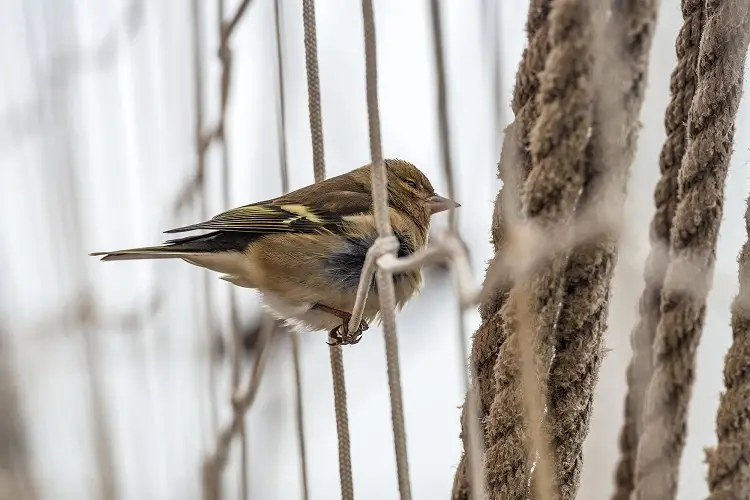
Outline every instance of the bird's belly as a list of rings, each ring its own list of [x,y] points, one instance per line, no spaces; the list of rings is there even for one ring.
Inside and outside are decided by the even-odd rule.
[[[291,326],[300,331],[317,331],[322,330],[329,331],[341,325],[343,320],[327,312],[312,308],[315,304],[311,302],[300,302],[289,300],[274,292],[262,292],[263,302],[264,306],[270,310],[277,318],[284,320]]]

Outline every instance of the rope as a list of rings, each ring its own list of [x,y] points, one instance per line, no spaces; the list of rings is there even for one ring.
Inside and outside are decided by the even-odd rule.
[[[385,341],[387,368],[399,489],[401,500],[409,500],[411,495],[406,444],[397,339],[396,333],[394,276],[390,270],[379,267],[376,273],[376,279]],[[382,154],[378,105],[377,80],[376,38],[373,12],[371,0],[362,0],[364,30],[367,104],[372,166],[372,183],[374,216],[380,239],[393,236],[390,224],[387,194],[387,174]],[[395,250],[390,254],[395,258]]]
[[[499,272],[503,262],[507,262],[504,255],[507,226],[518,218],[520,189],[531,168],[530,157],[527,153],[527,141],[524,131],[530,130],[538,114],[534,97],[538,88],[537,74],[542,71],[547,49],[547,31],[546,20],[552,0],[531,0],[526,28],[528,45],[523,54],[516,77],[512,106],[516,118],[507,128],[502,147],[498,173],[503,185],[499,192],[494,206],[492,230],[492,241],[495,253],[489,264],[483,288],[489,293],[479,306],[482,322],[473,339],[470,363],[474,371],[474,385],[478,393],[478,418],[483,422],[487,419],[494,395],[494,368],[500,348],[506,338],[506,330],[500,312],[512,284],[505,273]],[[452,496],[453,500],[470,499],[469,478],[465,473],[468,469],[467,458],[464,452],[455,477]],[[462,437],[465,441],[467,427],[462,424]],[[461,422],[466,422],[466,404]]]
[[[220,143],[222,158],[222,191],[224,206],[229,206],[230,194],[230,180],[229,147],[226,137],[226,113],[229,100],[232,69],[232,50],[229,43],[232,29],[241,17],[248,2],[240,6],[237,14],[229,24],[224,22],[224,0],[217,1],[220,39],[219,57],[221,63],[220,114],[215,134],[214,139]],[[231,379],[232,393],[236,393],[239,389],[243,357],[240,321],[235,287],[230,287],[229,292],[230,319],[232,338]],[[247,432],[244,419],[241,419],[238,432],[240,443],[240,499],[245,500],[249,497],[248,470],[249,461]]]
[[[233,419],[218,435],[215,452],[205,458],[203,467],[204,499],[221,499],[222,473],[226,464],[228,451],[234,436],[240,436],[240,498],[247,499],[249,495],[248,466],[248,447],[244,416],[253,402],[262,376],[269,350],[270,336],[275,328],[275,322],[269,317],[265,318],[261,334],[262,338],[252,371],[250,386],[244,393],[241,388],[242,356],[242,344],[238,310],[235,292],[231,289],[229,299],[233,345],[231,375]],[[196,109],[196,150],[197,158],[196,173],[178,197],[175,208],[179,210],[190,198],[194,189],[199,186],[206,188],[205,181],[206,155],[210,144],[219,141],[222,152],[222,192],[225,204],[229,201],[230,172],[228,144],[225,132],[226,114],[231,88],[232,62],[231,37],[250,4],[249,0],[244,0],[235,11],[228,22],[224,20],[225,9],[224,0],[218,0],[217,5],[217,17],[219,24],[220,45],[218,53],[221,65],[220,94],[220,111],[218,121],[212,128],[204,129],[202,103],[203,82],[201,58],[200,54],[201,34],[200,26],[201,20],[199,3],[193,1],[193,18],[195,70],[196,87],[195,91]],[[204,286],[208,311],[211,311],[207,274]],[[214,391],[215,372],[212,365],[210,383]],[[202,213],[206,208],[205,195],[202,200]],[[210,323],[208,332],[213,333],[216,328]]]
[[[438,0],[431,0],[430,5],[433,39],[433,43],[437,77],[437,103],[439,132],[443,167],[449,198],[455,199],[455,185],[452,164],[452,157],[449,128],[444,54],[440,5]],[[469,364],[468,369],[461,370],[464,386],[467,396],[463,410],[466,414],[466,429],[468,433],[466,450],[468,455],[467,470],[471,487],[471,497],[477,500],[485,498],[485,483],[482,459],[484,454],[484,442],[479,414],[476,390],[470,384],[469,371],[473,372],[473,365]],[[468,355],[465,343],[465,331],[463,310],[459,305],[458,312],[457,338],[462,365],[467,361]],[[449,231],[454,238],[460,239],[455,208],[449,210]]]
[[[438,122],[442,161],[449,199],[454,199],[456,190],[453,172],[451,147],[447,105],[447,97],[444,54],[442,32],[440,5],[438,0],[431,0],[430,5],[434,52],[437,77],[437,100]],[[455,207],[451,207],[448,214],[450,231],[457,233],[457,220]]]
[[[177,212],[192,194],[193,189],[199,188],[203,191],[200,200],[200,215],[203,221],[209,217],[207,202],[207,184],[203,182],[206,160],[206,152],[205,141],[203,137],[204,120],[203,99],[204,88],[203,61],[201,56],[203,41],[203,31],[200,4],[199,0],[192,0],[191,5],[191,20],[193,67],[193,93],[196,170],[194,177],[178,198],[175,208]],[[213,347],[215,339],[220,338],[213,315],[214,311],[213,302],[210,286],[210,277],[208,273],[202,273],[202,289],[195,288],[196,300],[204,305],[206,339],[209,348]],[[208,396],[210,408],[209,423],[212,434],[218,432],[219,424],[217,400],[217,367],[213,358],[209,356],[207,369],[208,381]]]
[[[270,352],[271,337],[275,329],[275,320],[269,315],[265,315],[261,329],[258,348],[250,375],[250,380],[246,389],[239,388],[232,396],[233,416],[231,422],[222,429],[218,436],[215,451],[203,461],[203,498],[210,500],[218,500],[222,498],[222,484],[221,475],[226,465],[232,440],[241,430],[245,415],[254,402],[262,379]]]
[[[289,180],[287,160],[286,127],[286,109],[285,102],[284,65],[281,30],[281,9],[279,0],[274,0],[274,11],[275,39],[277,56],[278,98],[278,137],[281,189],[286,194],[289,190]],[[299,336],[297,332],[290,331],[291,346],[294,371],[295,393],[295,408],[296,426],[299,448],[300,470],[301,468],[303,500],[309,500],[309,487],[308,470],[306,458],[306,444],[304,428],[304,415],[301,366],[299,351]]]
[[[277,73],[278,103],[279,107],[278,112],[278,138],[281,190],[286,194],[290,189],[287,158],[286,125],[285,84],[284,71],[284,64],[282,38],[281,31],[281,9],[279,0],[274,0],[274,16],[275,38],[277,61]]]
[[[562,251],[534,262],[523,256],[545,245],[541,237],[553,240],[565,233],[572,218],[583,182],[584,154],[592,121],[593,35],[592,4],[587,1],[559,0],[553,3],[549,16],[549,53],[542,73],[537,101],[540,113],[530,136],[533,167],[524,186],[523,208],[531,233],[531,241],[516,241],[512,249],[517,253],[510,260],[521,264],[521,273],[501,311],[509,337],[501,347],[495,367],[496,393],[489,413],[487,460],[491,498],[526,498],[530,471],[536,453],[534,492],[538,498],[550,498],[552,493],[550,458],[541,423],[554,345],[554,328],[562,291],[561,286],[566,256]],[[532,442],[527,444],[527,432]],[[520,364],[515,351],[520,353]]]
[[[297,428],[297,432],[299,447],[299,453],[302,481],[302,491],[304,500],[308,500],[309,496],[309,487],[308,470],[306,458],[306,445],[304,427],[304,412],[303,397],[301,378],[301,365],[299,351],[299,335],[295,332],[290,332],[294,370],[295,390],[295,413]]]
[[[303,0],[303,15],[304,37],[306,69],[308,93],[308,102],[315,182],[321,182],[325,177],[325,168],[324,149],[317,52],[316,20],[315,15],[315,0]],[[346,387],[343,357],[341,346],[337,345],[329,345],[333,385],[338,445],[340,483],[342,500],[353,500],[354,496],[351,459]]]
[[[620,435],[619,444],[621,453],[615,476],[616,489],[612,500],[628,500],[634,487],[636,450],[641,431],[644,398],[652,370],[652,347],[660,317],[661,291],[669,259],[668,247],[671,229],[678,198],[678,172],[686,149],[688,112],[695,90],[697,75],[696,71],[703,20],[703,0],[682,0],[683,25],[676,39],[677,64],[671,75],[670,88],[672,96],[665,114],[666,139],[660,154],[660,167],[661,175],[656,187],[654,197],[656,208],[650,231],[651,248],[646,261],[644,276],[645,285],[639,304],[640,319],[631,336],[632,357],[627,370],[628,391],[625,401],[624,423]]]
[[[581,242],[572,248],[565,272],[562,305],[558,318],[554,360],[551,368],[548,407],[551,447],[555,456],[555,477],[560,499],[573,500],[578,490],[583,460],[583,444],[587,434],[593,405],[594,391],[603,354],[603,335],[606,330],[611,281],[617,257],[617,239],[624,207],[626,183],[635,153],[638,136],[638,119],[645,92],[648,57],[655,26],[657,5],[655,0],[639,0],[623,3],[619,8],[613,9],[604,32],[597,34],[597,67],[594,123],[586,154],[585,174],[586,178],[576,213],[576,233],[581,235]],[[591,226],[600,228],[601,236],[585,241],[582,234]],[[595,17],[602,15],[602,9],[596,8]]]
[[[709,500],[739,499],[747,496],[750,486],[750,476],[747,471],[750,460],[750,416],[747,411],[750,406],[750,372],[747,367],[750,356],[750,204],[748,204],[745,216],[748,238],[739,255],[739,292],[732,304],[732,320],[733,342],[725,359],[724,380],[726,391],[721,398],[716,421],[718,444],[716,448],[708,453],[708,483],[710,491]]]
[[[712,0],[706,3],[706,17],[700,48],[697,70],[697,86],[688,117],[688,145],[678,178],[679,200],[674,217],[670,245],[671,261],[667,270],[662,292],[661,317],[654,344],[655,369],[647,394],[644,431],[640,439],[636,464],[636,485],[633,497],[637,499],[667,499],[676,498],[679,462],[685,442],[687,411],[694,376],[695,356],[705,315],[706,301],[713,276],[716,243],[723,210],[723,191],[732,150],[735,119],[741,96],[744,64],[750,38],[750,4],[746,2]]]
[[[315,0],[303,0],[303,24],[308,97],[308,106],[312,147],[315,183],[326,179],[325,163],[320,90],[317,45],[315,6]]]

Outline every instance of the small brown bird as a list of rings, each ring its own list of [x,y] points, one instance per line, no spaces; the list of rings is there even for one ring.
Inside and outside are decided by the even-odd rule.
[[[221,278],[238,286],[255,289],[261,293],[265,303],[277,316],[302,329],[338,331],[338,343],[356,343],[369,322],[376,318],[379,312],[377,287],[373,279],[359,332],[350,335],[347,329],[367,251],[378,236],[372,206],[371,166],[367,165],[352,171],[294,191],[277,198],[231,209],[203,222],[166,231],[171,234],[204,229],[212,232],[167,241],[163,245],[89,254],[93,256],[103,255],[102,261],[145,259],[180,258],[191,264],[224,274]],[[385,161],[388,178],[388,202],[392,229],[400,244],[397,255],[403,258],[426,245],[431,215],[460,205],[437,194],[427,177],[412,164],[401,160],[389,159]],[[397,308],[401,308],[418,290],[422,282],[421,269],[394,275]]]

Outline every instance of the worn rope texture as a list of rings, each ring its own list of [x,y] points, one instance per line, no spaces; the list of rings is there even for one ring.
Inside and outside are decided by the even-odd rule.
[[[311,135],[315,182],[321,182],[325,177],[325,170],[324,149],[318,63],[315,9],[314,0],[303,0],[303,15],[304,37],[310,128]],[[340,484],[342,499],[350,500],[354,498],[353,485],[345,376],[342,349],[340,345],[329,345],[332,372],[338,444]]]
[[[489,263],[486,280],[495,270],[495,261],[504,259],[502,250],[507,247],[506,232],[520,217],[522,187],[532,169],[532,160],[530,150],[530,134],[539,115],[539,108],[536,99],[540,84],[539,75],[543,70],[549,50],[548,17],[553,0],[531,0],[526,26],[528,45],[524,52],[517,72],[511,107],[515,117],[514,121],[506,128],[498,168],[498,174],[503,183],[494,205],[491,240],[496,254]],[[506,279],[503,286],[496,287],[491,296],[480,305],[480,314],[483,320],[499,310],[510,288],[510,280]],[[497,343],[488,343],[487,345],[497,345]],[[479,345],[486,345],[482,341]]]
[[[395,292],[392,271],[378,266],[376,278],[385,343],[388,380],[399,490],[401,500],[410,500],[411,494],[403,409],[403,401],[398,354],[398,345],[396,333],[395,302]],[[390,223],[387,188],[387,174],[382,152],[377,86],[377,54],[376,36],[372,0],[362,0],[362,6],[365,50],[366,86],[369,134],[372,164],[372,192],[374,216],[380,239],[393,237]],[[396,257],[395,248],[391,255]]]
[[[733,342],[725,358],[724,379],[726,391],[721,397],[716,422],[718,445],[707,454],[709,468],[708,481],[710,493],[709,500],[729,500],[746,498],[750,489],[750,415],[747,410],[750,406],[750,371],[747,364],[750,359],[750,203],[748,203],[745,217],[748,239],[743,246],[739,256],[739,292],[732,304],[732,322]]]
[[[601,236],[591,239],[582,238],[571,251],[565,272],[562,305],[557,321],[555,354],[550,373],[548,408],[550,446],[555,458],[555,484],[560,499],[571,500],[576,497],[583,461],[583,444],[588,431],[599,368],[603,357],[603,335],[606,330],[611,281],[617,257],[617,239],[624,206],[626,184],[638,139],[638,119],[645,92],[649,53],[656,21],[657,0],[633,0],[613,9],[603,33],[597,34],[597,67],[594,122],[586,156],[585,179],[576,214],[576,232],[583,233],[589,225],[601,228]],[[593,16],[598,17],[603,13],[598,9]]]
[[[549,457],[544,448],[547,444],[544,438],[529,444],[527,434],[534,434],[541,421],[525,421],[524,412],[533,417],[533,406],[540,405],[539,417],[546,397],[548,373],[553,353],[555,324],[561,295],[561,285],[566,257],[564,253],[540,259],[533,269],[524,269],[502,310],[509,338],[501,347],[495,367],[496,394],[491,407],[488,422],[487,468],[490,499],[526,499],[530,471],[535,453],[540,452],[536,467],[540,469],[536,489],[542,499],[550,493]],[[584,155],[592,119],[593,40],[592,3],[588,0],[556,0],[549,15],[549,37],[550,51],[539,79],[540,85],[537,101],[540,113],[530,137],[533,167],[524,186],[523,211],[532,230],[540,236],[555,238],[564,235],[571,221],[583,182]],[[515,351],[527,341],[533,350],[533,367],[536,384],[521,384],[519,360]],[[519,339],[522,327],[533,338]],[[520,255],[538,247],[516,248]],[[527,307],[528,315],[520,314]]]
[[[528,153],[528,135],[538,115],[538,109],[534,98],[539,86],[538,75],[543,69],[548,49],[547,42],[547,17],[552,0],[531,0],[526,26],[528,45],[523,54],[516,77],[512,104],[515,120],[507,127],[503,142],[498,172],[503,184],[495,202],[492,230],[492,239],[495,255],[489,264],[487,272],[488,278],[497,272],[505,244],[507,219],[518,219],[520,189],[531,168],[531,159]],[[493,370],[500,347],[506,338],[505,327],[500,311],[510,289],[511,282],[507,280],[492,292],[479,306],[482,323],[474,335],[469,363],[473,368],[473,385],[478,393],[478,417],[485,424],[494,395],[494,377]],[[466,453],[461,458],[454,480],[452,500],[469,500],[470,490]],[[465,421],[465,407],[462,416],[462,441],[466,440],[465,432],[468,428]],[[499,264],[493,266],[495,259]]]
[[[652,370],[652,348],[657,326],[660,318],[661,291],[669,260],[668,248],[672,224],[678,200],[678,172],[686,150],[688,112],[694,95],[697,82],[696,72],[703,21],[703,0],[682,0],[683,25],[676,39],[677,62],[671,76],[670,85],[671,99],[665,113],[666,139],[662,148],[659,161],[661,176],[657,183],[654,195],[656,210],[651,222],[650,239],[651,246],[644,270],[644,288],[639,303],[639,320],[631,336],[632,357],[627,370],[627,380],[628,390],[625,401],[624,421],[619,440],[620,456],[615,475],[615,490],[612,500],[628,500],[634,487],[636,454],[639,437],[641,433],[644,398]]]
[[[661,317],[654,343],[654,373],[647,392],[644,431],[640,438],[636,463],[636,483],[634,499],[671,499],[676,497],[679,461],[685,444],[687,409],[694,377],[695,356],[705,315],[706,301],[712,280],[716,245],[723,209],[723,192],[733,145],[734,123],[741,96],[744,64],[750,38],[750,3],[745,1],[708,0],[705,9],[706,16],[697,67],[697,88],[688,115],[688,145],[678,177],[679,200],[674,217],[670,243],[671,259],[662,290]]]

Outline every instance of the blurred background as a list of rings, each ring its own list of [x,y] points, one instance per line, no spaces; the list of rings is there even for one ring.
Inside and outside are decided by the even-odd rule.
[[[158,243],[165,229],[203,219],[227,208],[280,195],[279,98],[273,0],[251,0],[231,39],[232,65],[231,93],[226,115],[227,171],[219,145],[207,148],[204,181],[190,194],[196,172],[197,82],[201,82],[203,131],[220,119],[219,0],[3,0],[0,7],[0,222],[0,499],[200,499],[202,460],[215,446],[217,425],[225,426],[231,416],[231,331],[235,324],[245,337],[243,381],[252,363],[260,316],[258,299],[250,290],[236,290],[237,320],[231,318],[231,285],[181,261],[101,263],[87,252]],[[489,239],[492,205],[500,184],[495,175],[501,129],[512,117],[508,104],[525,37],[527,2],[519,0],[443,2],[444,39],[460,229],[469,249],[477,283],[491,254]],[[641,138],[629,188],[628,215],[610,311],[609,352],[602,367],[579,499],[601,499],[610,493],[625,389],[624,375],[645,256],[670,74],[675,61],[674,40],[682,20],[677,2],[663,2],[653,48]],[[441,268],[429,268],[424,292],[397,317],[413,497],[448,498],[460,452],[459,417],[464,394],[457,334],[458,308],[449,277]],[[436,91],[428,3],[380,0],[375,3],[378,48],[380,108],[384,155],[414,162],[444,191],[437,130]],[[745,237],[743,220],[750,138],[746,102],[738,115],[735,154],[729,176],[717,266],[699,358],[680,484],[680,499],[703,498],[707,492],[702,448],[715,442],[714,426],[724,355],[730,343],[729,304],[737,288],[735,257]],[[325,155],[329,176],[369,163],[361,5],[347,0],[316,1]],[[302,499],[295,417],[295,390],[290,335],[281,329],[273,334],[271,351],[258,396],[247,417],[250,499]],[[344,348],[355,490],[358,499],[398,498],[383,339],[374,325],[357,346]],[[324,333],[301,335],[301,363],[310,499],[339,497],[336,433],[328,350]],[[301,1],[280,1],[289,175],[292,190],[314,181],[307,104]],[[239,498],[239,450],[233,446],[225,475],[225,498]],[[480,322],[473,312],[463,318],[469,336]],[[224,19],[235,13],[240,1],[225,0]],[[435,217],[437,227],[446,225],[445,215]]]

